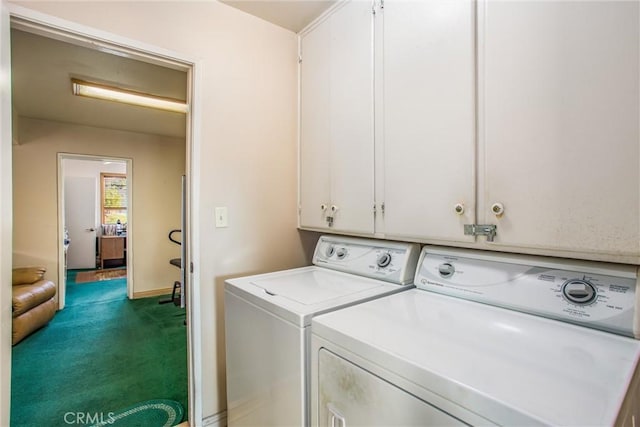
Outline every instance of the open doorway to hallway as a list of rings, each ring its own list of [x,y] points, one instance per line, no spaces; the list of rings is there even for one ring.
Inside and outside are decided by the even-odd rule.
[[[15,130],[13,152],[14,178],[14,266],[44,264],[48,279],[57,282],[60,308],[64,308],[65,287],[64,229],[67,224],[64,193],[65,176],[61,175],[60,156],[84,156],[102,159],[129,159],[126,237],[116,228],[113,239],[125,237],[129,289],[123,295],[115,287],[106,299],[82,298],[58,312],[50,323],[16,345],[13,354],[12,401],[30,409],[22,415],[37,414],[40,409],[28,406],[28,402],[42,401],[36,389],[44,387],[50,390],[49,419],[61,424],[62,410],[95,414],[97,409],[88,402],[71,407],[71,402],[79,402],[78,390],[101,402],[113,402],[101,409],[106,413],[120,409],[133,401],[113,400],[123,380],[119,373],[139,384],[139,392],[124,397],[131,399],[169,398],[187,405],[187,351],[183,309],[158,304],[159,295],[169,294],[175,281],[180,279],[180,272],[168,262],[181,252],[166,236],[169,230],[181,227],[181,178],[186,172],[186,118],[178,113],[164,113],[99,101],[73,97],[69,89],[70,75],[127,85],[141,91],[186,99],[187,72],[108,54],[13,29],[14,120]],[[51,367],[50,363],[42,358],[51,353],[51,346],[55,347],[56,360],[65,362],[56,368],[60,374],[53,384],[51,375],[38,376],[29,366]],[[71,371],[84,372],[89,359],[91,368],[105,373],[78,389],[79,380]],[[167,382],[163,368],[170,370],[175,381],[170,389],[154,388],[165,394],[161,396],[149,395],[149,382]],[[88,240],[112,239],[109,228],[103,227],[104,217],[101,212]],[[84,254],[100,262],[100,267],[110,267],[118,258],[104,259],[104,250],[96,249],[95,245]],[[79,286],[74,275],[76,295],[107,286]],[[160,366],[148,374],[140,365],[151,366],[153,360]],[[86,321],[71,329],[66,328],[71,320]],[[156,329],[150,329],[150,317],[158,320]],[[99,319],[92,317],[97,312],[110,315]],[[82,238],[75,234],[69,247]],[[102,349],[103,358],[90,352]],[[74,66],[61,72],[56,66]],[[134,345],[149,342],[145,350]],[[171,367],[171,360],[178,360],[179,367]],[[95,340],[110,337],[118,341]],[[33,394],[17,395],[31,389]],[[148,338],[157,338],[159,342],[151,343]],[[48,110],[44,104],[53,104]]]

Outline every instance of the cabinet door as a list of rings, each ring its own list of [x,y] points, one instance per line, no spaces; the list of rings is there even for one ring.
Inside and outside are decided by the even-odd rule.
[[[639,216],[639,140],[639,78],[639,3],[622,1],[516,2],[487,1],[481,10],[480,78],[483,83],[480,100],[481,118],[481,145],[484,185],[481,192],[482,217],[488,222],[498,224],[496,244],[574,252],[596,259],[604,254],[629,255],[640,253]],[[495,202],[504,204],[504,214],[498,218],[489,211]]]
[[[101,247],[101,255],[102,259],[106,260],[111,259],[119,259],[124,258],[124,238],[116,237],[110,238],[101,238],[100,240],[102,244]]]
[[[299,158],[299,215],[301,227],[326,228],[326,207],[331,203],[330,186],[330,158],[331,140],[330,113],[331,105],[330,86],[331,52],[330,48],[331,32],[330,21],[325,21],[301,38],[301,53],[304,53],[304,59],[300,65],[300,135]]]
[[[384,119],[384,226],[386,236],[458,241],[473,241],[473,237],[464,236],[463,224],[475,222],[475,7],[472,1],[402,1],[386,0],[384,10]],[[456,204],[464,205],[464,212],[459,215],[455,209]]]
[[[300,226],[326,227],[325,216],[330,215],[334,216],[333,230],[361,233],[373,233],[374,177],[373,164],[374,158],[373,135],[373,16],[370,2],[354,1],[346,3],[301,38],[301,130],[300,153]],[[327,212],[322,212],[321,205],[328,206]],[[337,208],[337,212],[331,212],[332,205]]]

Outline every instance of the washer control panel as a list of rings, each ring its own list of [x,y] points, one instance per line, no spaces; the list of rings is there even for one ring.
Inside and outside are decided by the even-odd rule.
[[[529,256],[493,253],[482,251],[425,247],[422,251],[416,275],[415,283],[418,288],[493,305],[574,323],[634,337],[634,316],[636,309],[637,268],[632,266]]]
[[[414,244],[386,241],[333,236],[321,236],[316,246],[313,259],[315,265],[354,274],[383,280],[399,284],[413,284],[417,262],[420,252],[420,245]]]

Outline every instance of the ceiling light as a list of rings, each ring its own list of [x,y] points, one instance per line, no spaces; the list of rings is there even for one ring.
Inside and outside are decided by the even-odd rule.
[[[71,79],[73,93],[74,95],[106,100],[169,111],[173,112],[184,113],[188,113],[188,106],[185,102],[172,99],[155,96],[142,93],[75,79]]]

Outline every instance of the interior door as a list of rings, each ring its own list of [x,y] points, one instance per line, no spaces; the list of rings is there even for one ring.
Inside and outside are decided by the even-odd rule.
[[[67,176],[64,183],[65,211],[65,223],[69,233],[70,242],[67,254],[67,268],[72,269],[80,269],[95,268],[96,264],[95,248],[96,244],[96,208],[97,204],[96,193],[96,178],[88,177],[75,177]]]

